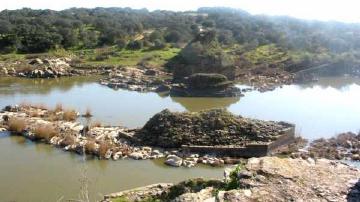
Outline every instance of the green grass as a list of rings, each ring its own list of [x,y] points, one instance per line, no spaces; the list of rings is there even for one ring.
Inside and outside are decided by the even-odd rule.
[[[169,59],[175,56],[180,52],[180,48],[167,48],[160,50],[148,50],[144,49],[138,50],[123,50],[119,51],[115,49],[111,49],[107,50],[96,49],[92,51],[82,51],[85,52],[83,62],[86,64],[100,65],[104,64],[109,65],[132,66],[137,65],[142,62],[145,62],[148,66],[155,67],[161,67],[165,65]],[[96,61],[96,56],[105,52],[103,51],[108,51],[110,56],[105,59],[100,61]]]
[[[289,58],[289,55],[285,52],[283,51],[275,45],[273,44],[269,44],[271,45],[266,45],[258,47],[257,48],[246,53],[245,54],[245,58],[253,64],[272,63],[278,63],[284,61]]]
[[[105,47],[107,48],[90,49],[74,50],[70,50],[60,49],[52,50],[46,53],[32,54],[19,54],[13,53],[0,55],[0,61],[5,61],[9,62],[20,61],[24,60],[27,58],[32,58],[61,57],[65,57],[78,58],[81,64],[97,67],[96,66],[106,65],[127,66],[134,66],[144,62],[148,66],[155,68],[160,68],[164,66],[168,61],[179,53],[181,49],[179,48],[166,48],[159,50],[142,49],[140,50],[119,50],[114,47]],[[102,60],[97,60],[96,57],[100,55],[108,55]]]
[[[9,54],[0,54],[0,61],[15,62],[13,61],[24,60],[25,58],[25,54],[21,54],[11,53]]]

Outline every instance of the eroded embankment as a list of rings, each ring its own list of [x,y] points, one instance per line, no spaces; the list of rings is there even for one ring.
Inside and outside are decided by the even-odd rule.
[[[40,106],[23,105],[14,107],[6,107],[0,114],[1,120],[0,124],[7,130],[35,141],[47,143],[76,153],[94,155],[100,158],[116,160],[120,158],[145,159],[166,158],[165,163],[172,166],[181,166],[192,167],[198,163],[209,164],[213,166],[239,162],[239,158],[230,158],[226,153],[219,154],[210,150],[204,153],[198,153],[183,149],[182,145],[210,146],[215,148],[219,146],[226,146],[230,148],[245,147],[249,144],[258,144],[265,145],[277,140],[281,135],[281,130],[293,125],[280,122],[268,122],[244,118],[233,115],[224,110],[213,110],[196,113],[174,113],[164,110],[156,115],[141,129],[130,129],[118,126],[101,126],[101,124],[92,124],[85,126],[76,121],[79,114],[72,110],[65,110],[60,106],[50,110]]]

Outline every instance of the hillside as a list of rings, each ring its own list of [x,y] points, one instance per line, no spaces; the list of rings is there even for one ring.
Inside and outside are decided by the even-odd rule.
[[[211,31],[215,33],[217,43],[214,49],[216,54],[220,50],[222,55],[228,55],[231,61],[230,65],[237,66],[243,69],[273,67],[292,72],[323,64],[332,64],[336,66],[348,64],[352,67],[358,67],[360,56],[360,24],[349,24],[337,22],[306,21],[287,17],[277,17],[252,15],[242,10],[226,8],[201,8],[194,12],[150,11],[145,9],[137,10],[126,8],[96,8],[92,9],[74,8],[61,11],[45,10],[34,10],[25,8],[20,10],[5,10],[0,12],[0,51],[3,55],[2,61],[17,54],[24,54],[52,52],[75,56],[84,63],[105,64],[136,65],[146,63],[155,67],[163,66],[183,48],[190,48],[189,44],[202,33]]]

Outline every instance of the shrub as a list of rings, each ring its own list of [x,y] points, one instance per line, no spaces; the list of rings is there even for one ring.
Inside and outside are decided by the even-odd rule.
[[[91,112],[91,109],[89,108],[87,108],[85,114],[82,116],[88,118],[93,116]]]
[[[96,121],[92,123],[91,122],[90,128],[99,127],[103,126],[102,125],[101,122],[97,121]]]
[[[140,41],[136,40],[138,41],[130,41],[127,45],[127,49],[132,50],[138,50],[143,48],[143,43],[144,42]]]
[[[14,118],[13,118],[9,120],[8,125],[9,128],[8,129],[12,132],[19,133],[23,132],[26,128],[26,123],[24,119]]]
[[[47,125],[38,126],[33,130],[34,134],[37,139],[45,139],[46,141],[50,141],[51,138],[55,136],[59,135],[59,131],[53,126],[49,124]]]
[[[125,39],[120,39],[116,41],[116,45],[119,50],[121,50],[125,48],[127,43]]]
[[[103,158],[104,156],[105,158],[106,153],[111,147],[112,146],[110,142],[106,141],[102,141],[101,143],[100,141],[99,152],[99,157]]]
[[[97,146],[95,141],[91,139],[90,139],[86,142],[85,147],[85,152],[89,154],[96,154],[97,152]]]
[[[61,146],[66,146],[75,144],[76,140],[75,142],[75,137],[73,135],[69,134],[65,135],[65,136],[61,143]]]
[[[63,120],[68,121],[75,121],[77,117],[77,114],[75,110],[65,110],[63,114]]]
[[[61,103],[57,103],[54,110],[55,112],[59,112],[63,111],[63,107]]]

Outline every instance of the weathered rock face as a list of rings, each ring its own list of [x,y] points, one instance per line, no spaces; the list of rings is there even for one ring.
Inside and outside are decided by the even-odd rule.
[[[153,116],[135,136],[137,138],[144,144],[148,145],[172,148],[181,147],[181,145],[201,145],[214,146],[218,145],[235,146],[239,146],[257,142],[262,143],[270,142],[278,138],[282,130],[287,129],[291,124],[280,122],[261,121],[259,120],[249,119],[234,115],[225,110],[219,109],[215,109],[196,113],[190,113],[186,112],[182,113],[172,112],[165,110]]]
[[[240,89],[236,88],[232,82],[228,80],[226,76],[219,74],[196,73],[192,75],[185,80],[185,82],[178,85],[174,85],[170,91],[170,95],[175,97],[179,96],[180,97],[238,97],[242,95]]]

